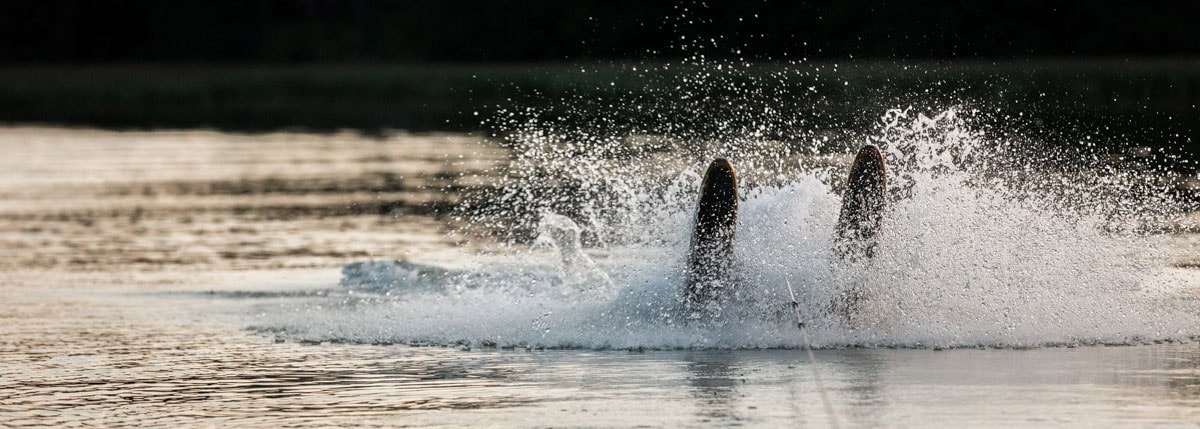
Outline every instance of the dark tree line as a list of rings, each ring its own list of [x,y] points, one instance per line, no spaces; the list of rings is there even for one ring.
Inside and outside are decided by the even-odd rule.
[[[1194,56],[1200,54],[1200,1],[1104,1],[1016,0],[1006,1],[962,0],[800,1],[766,0],[723,1],[583,0],[13,0],[0,2],[0,63],[197,62],[524,61],[681,57],[680,43],[716,40],[688,50],[722,57],[772,58],[925,58],[1067,56]]]

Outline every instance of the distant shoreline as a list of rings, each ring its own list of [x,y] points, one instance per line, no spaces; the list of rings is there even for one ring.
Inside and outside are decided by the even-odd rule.
[[[382,64],[281,65],[277,64],[180,64],[34,65],[0,66],[0,124],[78,126],[112,129],[184,129],[205,128],[241,132],[357,130],[369,134],[395,129],[414,131],[496,131],[493,125],[480,122],[500,108],[533,107],[552,112],[570,105],[570,100],[621,100],[636,97],[672,97],[664,83],[697,71],[723,73],[711,68],[657,61],[638,62]],[[1200,59],[1074,59],[934,61],[818,61],[789,65],[774,63],[738,64],[737,77],[796,88],[796,94],[816,94],[781,107],[821,112],[814,121],[826,120],[844,127],[869,127],[883,109],[918,104],[942,106],[967,100],[1006,110],[1009,115],[1036,115],[1049,134],[1068,134],[1106,128],[1115,135],[1150,131],[1179,137],[1195,153],[1200,152]],[[611,111],[582,112],[583,115],[613,115]],[[734,105],[738,94],[727,94]]]

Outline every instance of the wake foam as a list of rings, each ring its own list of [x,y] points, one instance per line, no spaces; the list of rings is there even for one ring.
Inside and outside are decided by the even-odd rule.
[[[297,340],[323,341],[454,344],[566,348],[790,348],[802,346],[789,305],[788,284],[794,288],[815,347],[1024,347],[1084,344],[1136,344],[1155,341],[1186,341],[1200,333],[1200,306],[1192,290],[1200,285],[1195,272],[1169,268],[1160,249],[1164,239],[1137,230],[1146,219],[1103,209],[1130,204],[1128,193],[1089,205],[1065,204],[1081,194],[1029,194],[1027,184],[1071,180],[1048,173],[1036,180],[978,166],[991,164],[977,154],[997,153],[996,142],[970,130],[950,111],[933,118],[892,111],[876,143],[888,154],[894,193],[874,259],[850,263],[833,256],[833,236],[840,200],[834,173],[798,163],[744,191],[735,246],[734,290],[711,320],[690,320],[681,308],[685,263],[699,176],[692,166],[663,181],[660,161],[643,169],[621,160],[624,175],[614,176],[602,160],[592,159],[588,179],[625,193],[616,209],[579,210],[582,223],[549,210],[542,197],[525,201],[540,208],[537,240],[529,247],[513,246],[467,268],[424,266],[405,261],[348,263],[343,269],[342,287],[327,296],[264,313],[260,327]],[[852,318],[832,309],[840,294],[859,291],[864,297]],[[756,164],[750,154],[729,150],[735,163]],[[581,234],[604,239],[585,247]]]

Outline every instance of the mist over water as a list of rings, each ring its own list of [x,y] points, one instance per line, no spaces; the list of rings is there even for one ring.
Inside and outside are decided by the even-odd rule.
[[[816,347],[1010,347],[1189,340],[1200,332],[1200,307],[1185,288],[1196,281],[1168,265],[1158,234],[1182,209],[1151,169],[1130,169],[1096,147],[1042,142],[1035,144],[996,126],[1003,114],[959,106],[934,110],[907,108],[861,113],[880,117],[874,129],[858,132],[821,125],[806,108],[789,108],[819,88],[781,83],[820,77],[788,67],[767,75],[741,72],[751,64],[709,62],[697,55],[686,65],[698,71],[669,76],[631,67],[632,76],[647,82],[626,98],[614,100],[557,99],[547,108],[511,108],[484,122],[502,130],[495,139],[512,151],[510,164],[492,173],[494,190],[469,197],[457,211],[464,237],[477,237],[485,252],[435,267],[399,260],[347,264],[341,286],[317,301],[264,312],[257,328],[297,340],[453,344],[473,346],[586,348],[785,348],[802,345],[789,305],[792,286]],[[685,264],[703,168],[714,157],[728,157],[739,170],[741,201],[730,292],[712,319],[696,321],[681,309]],[[847,262],[833,255],[833,236],[847,169],[845,151],[863,144],[877,144],[888,159],[889,205],[874,259]],[[840,294],[863,293],[857,313],[850,317],[832,309]],[[572,120],[571,114],[588,109],[587,121]]]

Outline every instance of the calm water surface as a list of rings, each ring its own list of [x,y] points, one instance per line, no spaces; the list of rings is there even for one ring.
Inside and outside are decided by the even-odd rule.
[[[381,142],[348,135],[315,136],[295,135],[237,136],[203,132],[130,134],[41,129],[5,129],[0,136],[0,276],[0,426],[463,426],[782,426],[1073,425],[1195,425],[1200,423],[1200,344],[1076,348],[917,350],[865,349],[817,351],[814,365],[800,351],[642,351],[538,350],[280,342],[270,334],[251,330],[263,309],[306,299],[336,285],[341,262],[375,258],[446,259],[462,253],[442,232],[444,223],[421,208],[454,198],[429,187],[470,187],[469,179],[448,172],[483,168],[505,155],[462,136],[396,136]],[[1194,250],[1195,237],[1179,236],[1181,258]],[[833,414],[821,404],[822,391],[830,397]]]

